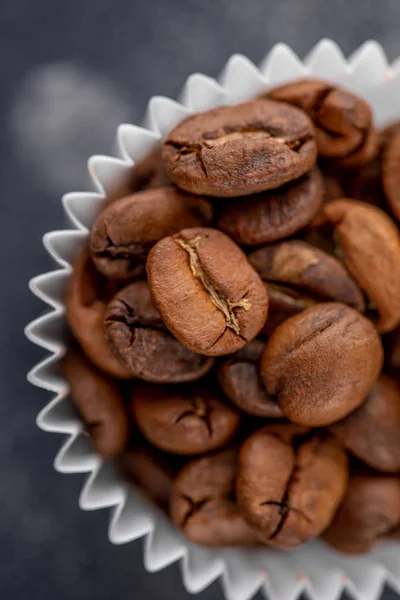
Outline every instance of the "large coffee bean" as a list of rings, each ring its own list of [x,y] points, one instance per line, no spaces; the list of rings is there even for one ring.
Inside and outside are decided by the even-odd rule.
[[[149,254],[147,269],[150,289],[163,320],[174,336],[192,351],[211,356],[223,355],[235,352],[256,336],[264,324],[268,309],[268,300],[264,286],[260,278],[248,261],[242,250],[225,234],[216,230],[204,228],[184,229],[174,236],[165,238],[156,244]]]
[[[283,414],[292,421],[309,426],[322,426],[330,424],[346,416],[359,406],[371,390],[380,372],[383,361],[383,350],[380,338],[371,322],[353,309],[340,303],[321,303],[287,320],[277,327],[266,345],[261,361],[260,369],[267,392],[276,397]]]
[[[298,109],[286,104],[264,99],[260,99],[236,105],[216,108],[189,117],[175,127],[166,137],[162,154],[165,169],[170,179],[178,186],[192,193],[221,197],[233,197],[247,195],[276,188],[299,177],[311,169],[315,164],[317,155],[313,126],[308,116]]]

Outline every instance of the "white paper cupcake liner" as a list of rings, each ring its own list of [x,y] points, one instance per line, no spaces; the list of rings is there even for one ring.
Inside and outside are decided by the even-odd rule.
[[[180,561],[184,587],[191,592],[199,592],[220,576],[227,600],[249,600],[260,589],[272,600],[295,600],[303,591],[314,600],[335,600],[345,589],[358,600],[376,600],[386,582],[400,593],[400,544],[384,542],[366,557],[347,557],[337,553],[318,541],[290,553],[267,550],[226,549],[212,550],[192,545],[176,530],[165,515],[146,500],[139,490],[121,480],[112,464],[103,462],[94,452],[69,397],[68,385],[59,372],[59,361],[66,351],[65,290],[71,271],[71,264],[83,243],[104,199],[134,164],[147,154],[156,143],[178,122],[188,114],[223,104],[230,104],[249,99],[276,83],[307,75],[333,80],[362,95],[371,103],[379,126],[400,117],[400,58],[390,66],[380,45],[372,41],[365,43],[347,61],[334,41],[322,40],[312,50],[303,62],[284,44],[275,45],[258,68],[244,56],[235,55],[230,58],[218,81],[200,74],[193,74],[187,79],[178,102],[161,96],[153,97],[149,103],[144,127],[124,124],[119,127],[117,135],[118,157],[92,156],[87,163],[95,191],[65,194],[62,201],[73,228],[46,233],[43,245],[59,266],[57,270],[40,275],[31,280],[30,287],[33,293],[50,306],[50,310],[26,327],[26,336],[47,351],[47,356],[29,372],[28,379],[32,384],[51,392],[51,400],[37,416],[37,425],[45,431],[68,435],[53,463],[57,471],[65,473],[90,473],[80,494],[79,505],[84,510],[112,508],[108,535],[111,542],[121,544],[145,536],[144,563],[147,571],[157,571],[176,561]]]

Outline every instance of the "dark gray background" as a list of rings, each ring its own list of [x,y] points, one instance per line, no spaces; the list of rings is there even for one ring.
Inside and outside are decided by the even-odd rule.
[[[176,97],[187,75],[197,70],[215,76],[232,53],[242,52],[258,63],[274,42],[286,41],[302,56],[322,37],[332,37],[349,53],[365,40],[373,37],[383,44],[391,60],[400,54],[399,20],[400,4],[399,0],[366,1],[276,0],[0,0],[0,120],[1,283],[0,304],[1,333],[0,390],[0,596],[1,600],[35,598],[90,600],[188,598],[180,582],[178,568],[174,566],[158,574],[147,575],[142,567],[141,542],[115,548],[106,541],[107,512],[82,513],[76,503],[83,478],[76,476],[62,476],[53,472],[52,461],[61,443],[59,436],[44,434],[35,428],[35,416],[47,399],[45,393],[26,384],[25,373],[43,354],[23,338],[22,327],[43,308],[27,290],[27,279],[50,268],[40,240],[43,233],[62,226],[61,194],[83,186],[86,158],[91,154],[109,151],[116,125],[123,121],[139,122],[148,98],[155,93]],[[218,582],[198,597],[204,600],[222,598]]]

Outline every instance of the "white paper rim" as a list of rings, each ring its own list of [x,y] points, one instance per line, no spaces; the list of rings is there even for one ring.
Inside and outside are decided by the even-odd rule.
[[[117,157],[92,156],[87,163],[94,188],[92,192],[67,193],[62,199],[64,209],[71,223],[71,229],[48,232],[43,239],[45,248],[58,265],[58,269],[35,277],[30,282],[30,290],[50,307],[49,311],[29,324],[25,331],[29,340],[48,351],[46,357],[29,372],[28,379],[32,384],[51,392],[51,400],[37,416],[37,425],[44,431],[67,434],[67,441],[63,444],[54,461],[55,468],[62,473],[89,473],[78,502],[83,510],[112,508],[108,535],[111,542],[121,544],[145,536],[144,563],[147,571],[157,571],[176,561],[180,561],[183,583],[188,591],[194,593],[202,590],[219,577],[227,600],[249,600],[260,588],[270,600],[294,600],[304,592],[314,600],[335,600],[345,590],[359,600],[377,600],[386,582],[400,594],[400,545],[388,542],[383,543],[366,557],[343,557],[320,542],[314,542],[288,554],[271,550],[212,550],[191,545],[173,526],[164,515],[145,499],[134,486],[129,486],[121,480],[112,464],[103,462],[94,452],[70,401],[67,384],[59,372],[59,361],[65,351],[65,288],[71,273],[71,263],[82,245],[105,197],[113,190],[115,183],[138,161],[178,122],[188,114],[223,104],[230,104],[250,99],[277,83],[307,75],[336,81],[362,95],[372,104],[378,126],[400,118],[400,59],[389,65],[383,49],[374,41],[366,42],[347,59],[332,40],[321,40],[302,62],[286,44],[276,44],[258,67],[242,55],[234,55],[229,59],[218,80],[197,73],[188,77],[178,102],[161,96],[152,97],[149,102],[144,127],[123,123],[117,130]]]

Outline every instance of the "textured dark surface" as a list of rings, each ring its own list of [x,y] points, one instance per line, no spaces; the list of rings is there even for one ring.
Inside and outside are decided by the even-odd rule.
[[[1,137],[0,190],[2,241],[0,265],[3,276],[0,297],[1,333],[0,390],[0,594],[1,600],[52,599],[96,600],[189,598],[182,586],[176,565],[158,574],[147,574],[142,567],[142,542],[113,548],[106,539],[107,511],[86,514],[78,509],[77,503],[82,477],[56,475],[51,463],[61,443],[59,436],[45,434],[34,427],[35,415],[48,399],[45,393],[26,384],[25,373],[43,354],[23,338],[22,327],[44,308],[27,290],[27,279],[50,268],[40,241],[42,233],[62,226],[61,193],[83,187],[86,158],[92,153],[108,152],[116,125],[123,120],[138,122],[148,99],[153,94],[177,95],[187,75],[197,70],[215,76],[232,52],[242,52],[258,63],[274,42],[286,41],[302,56],[324,35],[336,39],[347,54],[368,38],[378,38],[393,60],[400,52],[399,24],[400,8],[399,0],[339,0],[328,2],[321,0],[123,0],[114,3],[109,0],[2,0],[0,5],[1,73],[0,102]],[[222,599],[218,582],[199,596],[202,600]],[[386,600],[394,595],[387,591]]]

